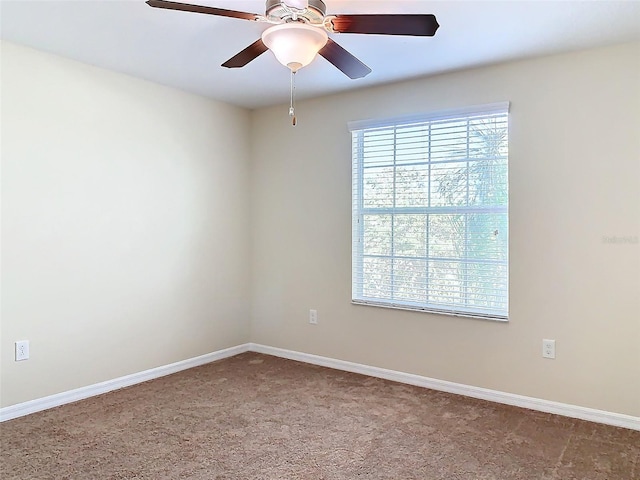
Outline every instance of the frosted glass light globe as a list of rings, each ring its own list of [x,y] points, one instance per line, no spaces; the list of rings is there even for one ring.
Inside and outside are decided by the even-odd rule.
[[[279,62],[290,69],[294,72],[311,63],[317,55],[318,51],[324,47],[328,40],[328,34],[324,29],[302,23],[294,22],[273,26],[264,31],[262,35],[262,40],[267,47],[273,52]]]

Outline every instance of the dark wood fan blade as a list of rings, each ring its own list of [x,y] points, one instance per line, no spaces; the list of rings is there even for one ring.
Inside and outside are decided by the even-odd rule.
[[[261,39],[258,40],[221,65],[224,67],[231,68],[238,68],[243,67],[268,50],[268,49]]]
[[[439,25],[434,15],[430,14],[376,14],[364,15],[336,15],[331,21],[334,32],[343,33],[419,36],[433,36],[439,27]]]
[[[327,43],[318,53],[339,69],[350,78],[353,79],[361,78],[371,73],[371,69],[350,53],[331,39],[329,39]]]
[[[255,21],[259,19],[260,15],[244,12],[224,9],[205,6],[194,5],[164,0],[147,0],[147,4],[152,7],[190,12],[207,14],[228,17],[236,18]]]

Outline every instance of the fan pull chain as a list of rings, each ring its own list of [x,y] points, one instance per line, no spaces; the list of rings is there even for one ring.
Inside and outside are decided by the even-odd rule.
[[[291,70],[290,93],[290,105],[289,114],[292,118],[292,126],[296,127],[297,121],[295,114],[294,99],[295,101],[295,76],[296,72],[293,70]]]

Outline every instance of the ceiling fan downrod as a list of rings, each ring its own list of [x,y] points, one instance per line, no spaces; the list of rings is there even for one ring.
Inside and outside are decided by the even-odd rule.
[[[293,20],[315,25],[322,25],[326,14],[326,6],[322,0],[310,0],[306,1],[294,0],[266,0],[265,17],[268,21],[277,24]]]
[[[308,0],[285,0],[282,2],[288,6],[288,7],[297,9],[297,10],[301,11],[307,8],[309,3]]]

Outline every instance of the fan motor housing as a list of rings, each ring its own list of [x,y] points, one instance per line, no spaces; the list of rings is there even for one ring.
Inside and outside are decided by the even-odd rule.
[[[304,12],[297,15],[297,19],[312,24],[322,24],[324,20],[326,12],[326,4],[321,0],[308,0],[308,7],[304,11]],[[268,20],[282,22],[293,18],[292,9],[287,6],[282,0],[267,0],[266,5],[266,16]]]

